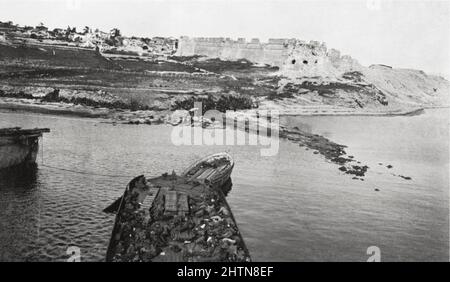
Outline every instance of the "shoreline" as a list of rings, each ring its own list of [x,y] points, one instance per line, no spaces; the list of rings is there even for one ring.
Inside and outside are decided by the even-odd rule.
[[[95,110],[84,107],[86,109],[80,109],[65,107],[59,107],[55,105],[29,104],[10,102],[0,102],[0,111],[5,112],[20,112],[42,114],[58,116],[68,116],[84,118],[107,118],[107,113],[94,113]]]
[[[102,123],[138,125],[142,124],[151,125],[163,124],[174,126],[170,121],[170,114],[172,111],[161,112],[139,111],[133,112],[129,110],[120,110],[101,108],[94,108],[87,106],[74,106],[62,103],[40,104],[6,103],[0,103],[0,112],[15,112],[20,111],[30,113],[44,114],[58,116],[67,116],[96,119],[101,118],[103,119]],[[274,130],[279,133],[278,137],[286,140],[312,151],[315,154],[322,155],[326,161],[334,163],[340,172],[349,176],[354,180],[364,181],[365,175],[369,167],[356,160],[345,151],[346,145],[336,143],[321,135],[305,132],[297,127],[288,127],[280,125],[273,128],[271,124],[266,130]],[[231,124],[228,117],[225,117],[226,125],[233,124],[236,130],[242,130],[249,133],[251,130],[246,123],[240,125],[235,123],[236,119],[247,119],[250,121],[256,118],[254,111],[237,111]],[[406,112],[402,112],[402,115],[421,115],[425,109],[421,108]],[[399,175],[399,177],[409,180],[412,178]],[[154,121],[148,121],[150,116]],[[255,132],[258,134],[259,130]]]
[[[329,111],[331,112],[313,113],[309,113],[301,112],[293,113],[289,112],[287,113],[280,113],[280,116],[395,116],[418,115],[423,113],[423,111],[427,108],[421,107],[420,108],[405,110],[392,111],[382,112],[373,112],[369,111],[365,112],[350,112],[352,111],[344,112],[337,112]]]
[[[0,98],[0,110],[4,112],[22,112],[44,114],[59,116],[71,116],[85,118],[102,118],[117,122],[124,121],[124,123],[130,122],[136,119],[139,119],[139,115],[144,111],[136,111],[117,109],[99,108],[95,108],[87,106],[74,105],[62,103],[41,103],[37,104],[31,103],[25,103],[21,101],[3,101]],[[346,116],[397,116],[420,115],[427,109],[442,108],[450,108],[450,106],[426,106],[424,107],[404,110],[381,112],[377,112],[333,111],[332,110],[326,111],[325,109],[320,113],[309,112],[307,111],[301,112],[301,110],[280,112],[279,117],[288,116]],[[175,111],[147,111],[154,116],[164,117]],[[123,120],[115,118],[115,115],[122,114],[129,115],[128,119]],[[250,114],[259,110],[257,109],[247,111],[236,111],[237,113],[244,114]]]

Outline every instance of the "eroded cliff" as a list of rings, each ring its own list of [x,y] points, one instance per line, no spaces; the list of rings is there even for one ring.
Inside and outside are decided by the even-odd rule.
[[[306,110],[307,114],[357,112],[390,113],[410,111],[422,107],[449,106],[450,83],[442,77],[430,75],[418,70],[404,69],[397,69],[384,65],[362,66],[358,61],[347,55],[343,55],[337,50],[327,48],[325,44],[317,41],[307,42],[295,39],[269,39],[267,43],[262,43],[256,38],[247,43],[244,39],[232,40],[228,38],[196,38],[182,37],[179,41],[178,56],[193,56],[197,55],[229,61],[235,61],[244,59],[252,62],[257,65],[269,65],[278,67],[278,71],[271,75],[278,77],[277,94],[259,98],[260,108],[271,109],[275,108],[287,112],[297,113]]]

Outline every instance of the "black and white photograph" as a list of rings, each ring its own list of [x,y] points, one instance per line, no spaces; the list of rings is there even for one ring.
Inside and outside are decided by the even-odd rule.
[[[216,276],[269,276],[276,270],[271,267],[244,267],[253,263],[304,262],[450,262],[449,190],[450,88],[450,1],[438,0],[92,0],[0,0],[0,262],[142,262],[215,263],[240,262],[244,268],[219,271],[182,267],[171,276],[210,278]]]

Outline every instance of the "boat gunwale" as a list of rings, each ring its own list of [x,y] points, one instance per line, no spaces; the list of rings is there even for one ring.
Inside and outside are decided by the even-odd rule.
[[[106,255],[106,262],[111,262],[112,260],[113,253],[110,253],[114,251],[117,244],[116,243],[116,239],[115,241],[114,237],[118,230],[119,226],[119,219],[124,203],[125,196],[129,188],[130,183],[128,183],[125,189],[121,198],[121,201],[118,208],[115,216],[114,225],[112,230],[110,239],[108,245]]]
[[[50,128],[42,128],[26,129],[22,129],[19,127],[14,127],[10,128],[0,128],[0,137],[15,137],[19,136],[30,137],[38,137],[42,136],[43,133],[47,133],[50,132]]]
[[[231,174],[234,167],[234,159],[226,152],[213,153],[215,154],[208,155],[194,162],[189,166],[182,172],[181,176],[187,177],[189,181],[195,181],[196,178],[186,176],[190,173],[191,169],[192,170],[202,164],[202,163],[206,163],[211,160],[217,158],[225,158],[229,163],[223,168],[219,171],[215,168],[205,179],[205,184],[217,185],[217,184],[221,186],[225,183],[227,179],[231,177]]]
[[[233,167],[234,167],[234,161],[233,159],[228,153],[224,152],[219,152],[221,153],[216,153],[209,155],[206,156],[192,163],[181,173],[181,176],[185,176],[194,168],[202,163],[203,163],[217,156],[217,157],[222,156],[226,158],[226,159],[230,161],[230,166]]]

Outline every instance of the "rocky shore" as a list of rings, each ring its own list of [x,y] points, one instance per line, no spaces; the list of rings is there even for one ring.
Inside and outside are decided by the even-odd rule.
[[[41,92],[26,93],[22,91],[16,92],[7,91],[0,89],[0,110],[9,111],[18,111],[58,115],[68,115],[80,117],[103,118],[112,123],[139,124],[159,124],[167,122],[169,117],[175,110],[182,109],[188,110],[193,107],[195,99],[191,97],[181,100],[174,100],[173,106],[169,109],[152,109],[147,106],[143,106],[136,103],[126,103],[106,93],[101,91],[89,96],[82,95],[78,96],[61,96],[58,89],[47,89],[47,94]],[[318,106],[310,106],[268,105],[264,103],[259,105],[258,110],[277,110],[281,116],[286,115],[300,116],[302,115],[309,116],[326,115],[330,116],[339,115],[381,115],[385,116],[408,115],[420,114],[424,108],[415,108],[394,109],[387,111],[373,111],[352,109],[326,105]],[[228,101],[229,106],[225,105],[223,110],[232,109],[240,111],[238,105],[244,103],[251,103],[243,99],[241,102],[239,97]],[[214,102],[208,95],[198,101],[204,102],[204,111],[214,108],[214,103],[224,102],[223,97]],[[243,110],[244,114],[248,112],[254,115],[254,111]]]
[[[114,96],[102,91],[97,91],[89,96],[83,95],[61,95],[59,89],[31,94],[22,91],[16,92],[7,91],[0,89],[0,110],[7,111],[19,111],[93,118],[101,118],[103,122],[112,124],[149,125],[165,124],[174,125],[173,116],[177,116],[177,110],[187,110],[192,108],[197,99],[191,96],[187,96],[182,99],[174,100],[171,107],[165,110],[157,109],[151,109],[138,103],[127,103]],[[369,169],[368,165],[363,165],[352,156],[348,156],[345,151],[346,146],[335,143],[322,136],[305,132],[297,128],[280,127],[279,131],[280,137],[298,144],[308,150],[313,150],[314,154],[322,155],[326,160],[336,164],[342,173],[350,176],[355,180],[362,180]],[[337,107],[328,105],[318,106],[304,106],[298,105],[294,107],[283,107],[279,115],[411,115],[422,114],[423,108],[400,109],[381,112],[377,110],[372,111]],[[250,102],[241,96],[225,99],[220,95],[218,99],[208,95],[197,98],[204,103],[202,112],[217,108],[217,104],[221,104],[223,112],[231,108],[237,110],[235,116],[242,116],[248,119],[254,119],[258,110],[273,109],[280,109],[281,103],[275,107],[266,107],[268,104],[259,104],[258,109],[248,110],[239,110],[239,106]],[[412,180],[409,176],[395,175],[406,180]],[[250,103],[243,108],[251,107]],[[200,121],[201,126],[205,125]]]
[[[308,150],[314,150],[313,153],[322,155],[327,160],[339,166],[339,170],[346,174],[351,175],[353,179],[363,181],[365,175],[369,168],[367,165],[363,165],[352,156],[347,155],[345,150],[346,146],[333,142],[322,136],[305,132],[296,127],[292,128],[287,128],[283,127],[280,132],[280,136],[287,139],[292,142],[299,144],[300,147],[304,147]]]

